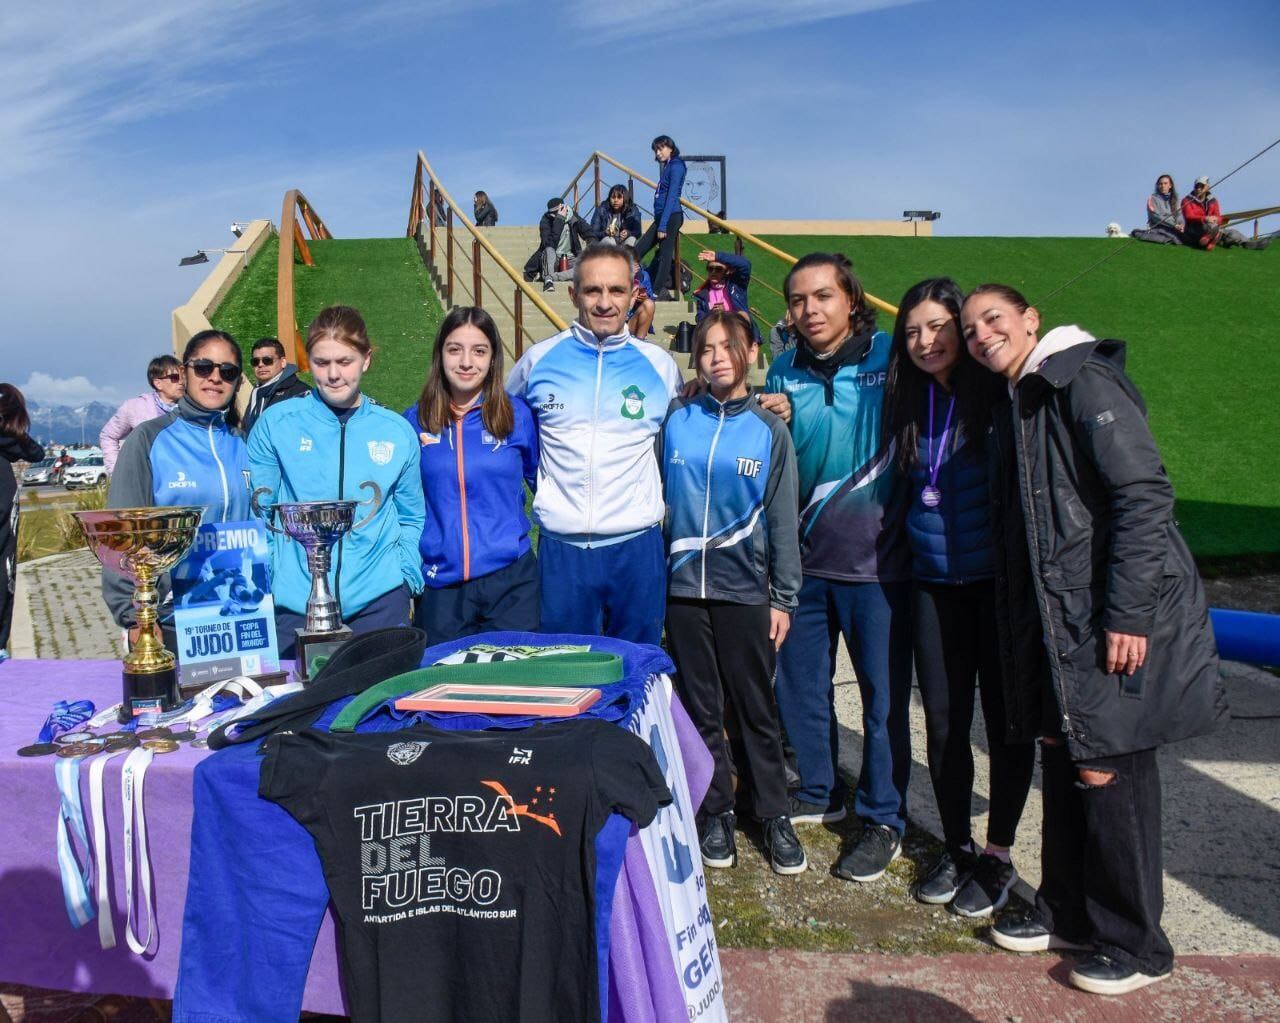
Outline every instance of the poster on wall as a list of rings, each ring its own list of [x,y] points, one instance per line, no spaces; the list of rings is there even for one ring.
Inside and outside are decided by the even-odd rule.
[[[266,528],[257,520],[202,525],[189,553],[171,573],[181,686],[203,685],[239,675],[257,675],[279,671],[279,660],[274,621],[274,604],[269,585],[269,548]]]
[[[725,186],[725,156],[683,156],[686,166],[686,175],[681,194],[683,199],[722,218],[726,217]],[[722,229],[712,224],[711,231],[716,232]]]

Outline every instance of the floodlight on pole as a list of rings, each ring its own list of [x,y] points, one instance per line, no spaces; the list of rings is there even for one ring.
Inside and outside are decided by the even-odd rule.
[[[942,216],[941,211],[922,210],[905,210],[902,217],[913,224],[913,234],[918,236],[918,227],[914,226],[920,221],[931,222],[935,221]]]
[[[202,264],[209,262],[209,253],[234,254],[244,255],[246,267],[248,260],[248,249],[230,248],[211,247],[199,249],[194,255],[181,258],[179,262],[180,267]]]

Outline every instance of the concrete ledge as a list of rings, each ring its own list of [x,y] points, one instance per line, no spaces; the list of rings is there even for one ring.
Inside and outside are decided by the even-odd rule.
[[[731,219],[733,225],[752,234],[763,235],[773,234],[794,235],[864,235],[920,237],[932,236],[932,222],[911,223],[899,220],[747,220]]]

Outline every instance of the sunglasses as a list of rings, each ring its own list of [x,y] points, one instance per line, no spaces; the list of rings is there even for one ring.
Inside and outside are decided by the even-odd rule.
[[[255,356],[250,359],[251,365],[255,367],[260,366],[268,366],[273,364],[276,360],[276,356],[262,357],[257,357]]]
[[[181,374],[175,371],[174,372],[159,374],[153,380],[163,380],[172,383],[180,382],[181,378]]]
[[[185,363],[199,379],[206,379],[211,377],[215,369],[219,372],[220,378],[223,382],[234,383],[239,379],[241,372],[240,367],[232,363],[225,362],[217,363],[207,359],[194,359]]]

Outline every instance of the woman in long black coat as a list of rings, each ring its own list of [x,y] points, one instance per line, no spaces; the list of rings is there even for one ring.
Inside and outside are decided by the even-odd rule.
[[[1124,342],[1097,339],[1076,327],[1058,327],[1039,340],[1039,315],[1015,289],[985,284],[970,294],[962,310],[962,327],[970,352],[979,363],[1009,380],[1010,403],[994,413],[991,437],[993,520],[998,542],[996,614],[1008,685],[1007,712],[1011,732],[1041,739],[1044,807],[1041,884],[1033,913],[1001,919],[992,931],[996,944],[1020,952],[1074,946],[1094,949],[1070,974],[1073,985],[1094,993],[1121,994],[1170,975],[1174,953],[1162,929],[1161,796],[1155,750],[1162,744],[1208,732],[1227,711],[1203,586],[1173,516],[1174,493],[1148,425],[1142,398],[1124,373]]]

